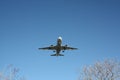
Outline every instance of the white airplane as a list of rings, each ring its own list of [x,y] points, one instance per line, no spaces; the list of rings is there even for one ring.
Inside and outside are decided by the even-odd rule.
[[[38,48],[40,51],[41,49],[44,50],[52,50],[57,53],[50,55],[53,56],[63,56],[65,55],[61,54],[60,55],[61,49],[63,53],[65,50],[76,50],[77,48],[70,47],[66,46],[68,45],[62,46],[62,37],[58,37],[57,41],[57,45],[53,46],[55,45],[48,46],[50,47]]]

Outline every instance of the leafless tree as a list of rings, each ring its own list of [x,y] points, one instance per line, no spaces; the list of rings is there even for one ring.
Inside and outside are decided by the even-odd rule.
[[[1,70],[0,73],[0,80],[25,80],[25,78],[24,77],[20,77],[18,74],[19,70],[18,68],[14,68],[12,64],[11,64],[6,67],[6,68]]]
[[[83,67],[83,70],[81,75],[79,79],[80,80],[120,80],[120,62],[118,60],[112,59],[106,59],[108,60],[104,60],[103,62],[98,61],[94,64],[89,66]]]

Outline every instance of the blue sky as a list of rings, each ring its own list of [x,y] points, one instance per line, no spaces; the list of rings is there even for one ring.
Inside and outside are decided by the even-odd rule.
[[[119,60],[120,60],[120,4],[119,6],[120,2],[119,0],[0,0],[0,70],[4,67],[10,64],[12,64],[16,67],[20,68],[20,73],[24,75],[27,79],[28,80],[64,80],[77,80],[80,74],[79,75],[81,68],[85,65],[89,65],[94,63],[98,60],[103,60],[109,58],[115,58]],[[64,52],[65,56],[63,57],[53,57],[49,56],[54,53],[51,51],[39,51],[38,48],[41,47],[45,47],[51,45],[56,45],[56,41],[58,37],[58,36],[62,36],[63,40],[63,45],[67,45],[78,48],[78,50],[74,51],[66,51]]]

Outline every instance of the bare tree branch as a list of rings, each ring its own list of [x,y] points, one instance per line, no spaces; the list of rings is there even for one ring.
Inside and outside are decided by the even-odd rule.
[[[26,79],[21,77],[17,77],[18,75],[19,69],[18,68],[14,68],[13,65],[9,64],[11,65],[9,65],[4,69],[6,70],[1,71],[0,74],[0,80],[24,80]]]
[[[83,73],[81,74],[83,74],[79,80],[120,80],[120,62],[116,60],[110,59],[108,59],[102,62],[98,61],[94,64],[95,65],[84,67],[83,69]]]

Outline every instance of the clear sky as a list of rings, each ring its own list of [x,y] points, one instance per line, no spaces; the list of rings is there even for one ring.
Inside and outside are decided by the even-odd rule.
[[[20,68],[20,72],[28,79],[26,80],[77,80],[80,74],[80,69],[85,65],[93,64],[94,63],[98,60],[103,60],[107,58],[116,58],[120,60],[120,0],[0,0],[0,70],[7,65],[12,64],[16,67]],[[56,45],[56,41],[59,35],[63,38],[63,45],[67,45],[78,48],[78,50],[72,51],[66,51],[64,52],[65,56],[63,57],[52,57],[49,55],[53,54],[53,51],[41,51],[37,49],[40,47],[44,47],[52,45]]]

